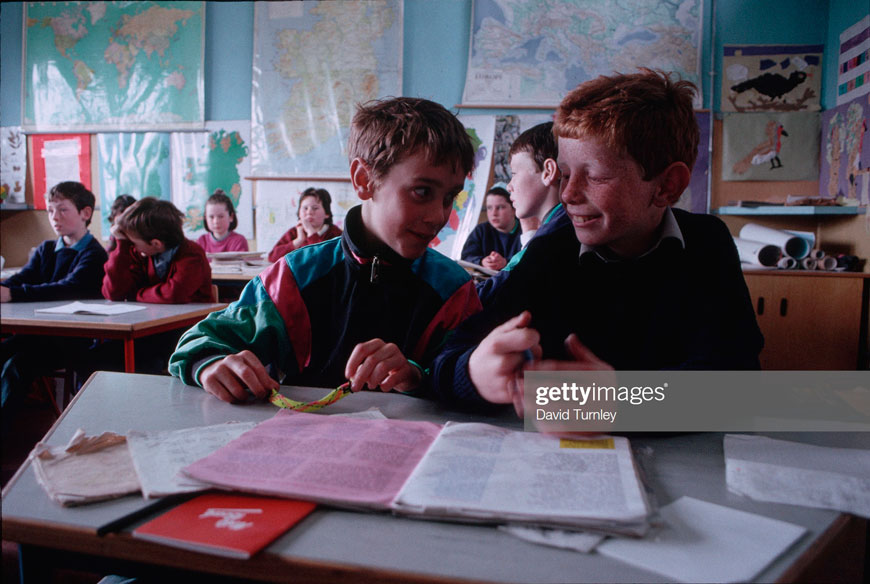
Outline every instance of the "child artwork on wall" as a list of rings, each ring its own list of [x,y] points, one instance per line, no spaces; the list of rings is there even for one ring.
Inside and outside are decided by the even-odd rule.
[[[721,110],[726,112],[795,111],[820,111],[821,69],[823,45],[730,45],[724,47],[721,104]]]
[[[816,180],[818,176],[819,126],[820,117],[818,113],[808,112],[804,113],[724,114],[723,131],[722,180],[733,181],[787,181]]]
[[[823,197],[844,197],[847,204],[870,205],[870,146],[867,146],[865,136],[870,125],[870,94],[859,97],[852,101],[822,113],[821,132],[822,145],[820,159],[819,194]]]
[[[27,155],[26,150],[26,136],[22,132],[20,126],[0,127],[0,200],[4,203],[16,203],[21,204],[25,203],[25,183]]]

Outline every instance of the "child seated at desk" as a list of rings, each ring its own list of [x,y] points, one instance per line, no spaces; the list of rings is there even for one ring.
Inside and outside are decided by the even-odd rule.
[[[248,251],[248,242],[244,236],[234,231],[238,225],[238,221],[232,200],[222,189],[216,189],[214,193],[207,199],[205,207],[205,218],[204,227],[207,233],[203,234],[196,240],[206,253],[232,252],[233,251],[244,252]]]
[[[103,247],[88,229],[95,206],[95,196],[80,182],[67,181],[56,184],[46,196],[48,220],[59,239],[43,241],[22,270],[0,283],[0,302],[38,301],[98,298],[107,254]],[[13,335],[2,340],[2,404],[5,429],[8,414],[13,410],[10,401],[23,396],[34,379],[64,366],[89,344],[88,340],[43,336]]]
[[[396,98],[359,105],[352,123],[348,145],[352,186],[363,203],[347,212],[343,236],[291,252],[273,264],[246,286],[240,299],[221,312],[213,313],[185,333],[170,360],[170,372],[191,385],[198,385],[225,402],[245,402],[250,394],[261,399],[279,385],[265,366],[283,374],[281,380],[298,385],[335,386],[349,379],[354,392],[364,388],[410,392],[425,385],[424,371],[450,331],[481,307],[469,275],[450,259],[427,247],[449,218],[452,205],[474,163],[474,151],[466,131],[456,117],[440,105],[424,99]]]
[[[211,283],[211,270],[203,249],[194,242],[185,238],[182,228],[182,213],[170,202],[147,196],[127,208],[110,230],[118,243],[106,262],[102,290],[105,299],[117,301],[126,300],[145,302],[175,304],[194,302],[213,302]]]
[[[331,197],[328,191],[319,188],[309,187],[302,194],[299,200],[297,212],[299,223],[284,234],[275,245],[268,255],[268,260],[272,262],[277,261],[288,253],[305,246],[321,242],[342,235],[342,230],[333,224],[333,219],[331,211]]]
[[[556,111],[554,132],[557,137],[561,200],[572,224],[533,239],[486,309],[463,324],[437,359],[433,369],[435,391],[444,399],[516,404],[522,410],[521,376],[527,350],[537,359],[553,360],[539,366],[574,370],[757,369],[763,340],[757,325],[733,240],[726,226],[717,217],[692,214],[671,208],[688,184],[700,137],[692,106],[694,86],[686,81],[674,81],[666,74],[643,69],[639,73],[598,78],[582,84],[566,96]]]
[[[109,216],[107,218],[110,227],[114,225],[115,221],[123,212],[127,208],[137,201],[133,196],[126,194],[121,194],[115,198],[112,204]],[[107,253],[113,251],[117,245],[117,242],[114,236],[110,234],[108,240],[108,244],[106,248]]]
[[[558,150],[551,121],[526,130],[514,141],[509,151],[509,163],[512,175],[507,187],[522,227],[521,242],[523,248],[513,256],[504,268],[495,275],[477,284],[477,290],[483,304],[487,305],[497,289],[524,255],[526,246],[537,233],[543,234],[569,223],[564,208],[559,199],[559,172],[557,162]]]
[[[487,215],[487,221],[477,225],[468,237],[461,252],[461,259],[494,270],[499,270],[503,268],[515,253],[519,251],[521,247],[520,235],[521,231],[508,191],[500,187],[492,187],[485,196],[485,207]]]

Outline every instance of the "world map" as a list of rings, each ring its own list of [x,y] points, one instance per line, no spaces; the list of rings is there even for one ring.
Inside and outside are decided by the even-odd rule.
[[[698,83],[701,39],[701,0],[640,0],[629,2],[603,2],[596,0],[474,0],[472,22],[472,44],[463,100],[467,104],[555,106],[568,91],[587,80],[614,72],[631,73],[641,66],[676,72],[684,79]]]
[[[204,2],[141,2],[25,2],[25,63],[24,128],[36,131],[122,129],[185,129],[201,127],[204,119],[203,98],[203,42]]]
[[[254,64],[252,100],[252,172],[257,176],[292,176],[297,175],[348,176],[346,145],[350,125],[357,103],[401,94],[402,17],[402,0],[363,0],[354,2],[279,2],[257,3],[255,13]]]

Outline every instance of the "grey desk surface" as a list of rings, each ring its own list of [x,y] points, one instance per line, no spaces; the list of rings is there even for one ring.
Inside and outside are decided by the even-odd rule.
[[[362,513],[321,508],[272,544],[267,553],[311,565],[357,567],[368,573],[404,574],[443,579],[525,582],[626,581],[666,581],[663,577],[593,553],[588,555],[528,544],[489,526],[456,524],[394,517],[388,514]],[[108,430],[123,434],[132,429],[158,431],[238,420],[264,420],[277,411],[270,404],[228,405],[171,377],[100,372],[93,376],[44,438],[49,445],[64,445],[79,427],[93,435]],[[839,517],[837,512],[786,505],[754,502],[726,491],[721,434],[689,434],[674,436],[632,436],[632,445],[638,451],[658,503],[664,505],[684,495],[802,525],[809,532],[759,576],[759,581],[774,581]],[[3,491],[2,508],[4,530],[13,523],[75,529],[86,533],[146,504],[137,496],[75,508],[63,508],[48,499],[36,481],[31,467],[26,463]],[[387,417],[436,421],[484,421],[521,429],[521,424],[510,410],[495,418],[447,410],[434,403],[401,395],[366,392],[352,395],[324,410],[330,413],[358,411],[377,406]],[[838,435],[813,434],[814,443],[832,442],[842,446],[868,447],[868,435],[855,433]],[[283,388],[286,396],[312,400],[325,392],[309,388]]]
[[[114,330],[131,331],[139,328],[156,325],[197,316],[202,317],[215,310],[223,308],[225,304],[215,303],[162,304],[130,302],[126,304],[144,306],[144,310],[109,316],[79,314],[67,315],[40,313],[35,310],[66,305],[71,301],[46,301],[42,302],[14,302],[0,304],[0,324],[7,325],[43,327],[48,326],[60,328],[79,328],[92,330]],[[97,304],[110,304],[105,299],[82,300],[82,302]]]

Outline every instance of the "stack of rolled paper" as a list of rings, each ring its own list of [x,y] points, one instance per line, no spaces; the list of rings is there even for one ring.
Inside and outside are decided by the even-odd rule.
[[[812,247],[813,241],[789,231],[779,230],[751,223],[743,226],[738,236],[734,239],[741,262],[755,266],[784,269],[827,270],[827,271],[842,270],[836,258],[827,255],[824,251]]]

